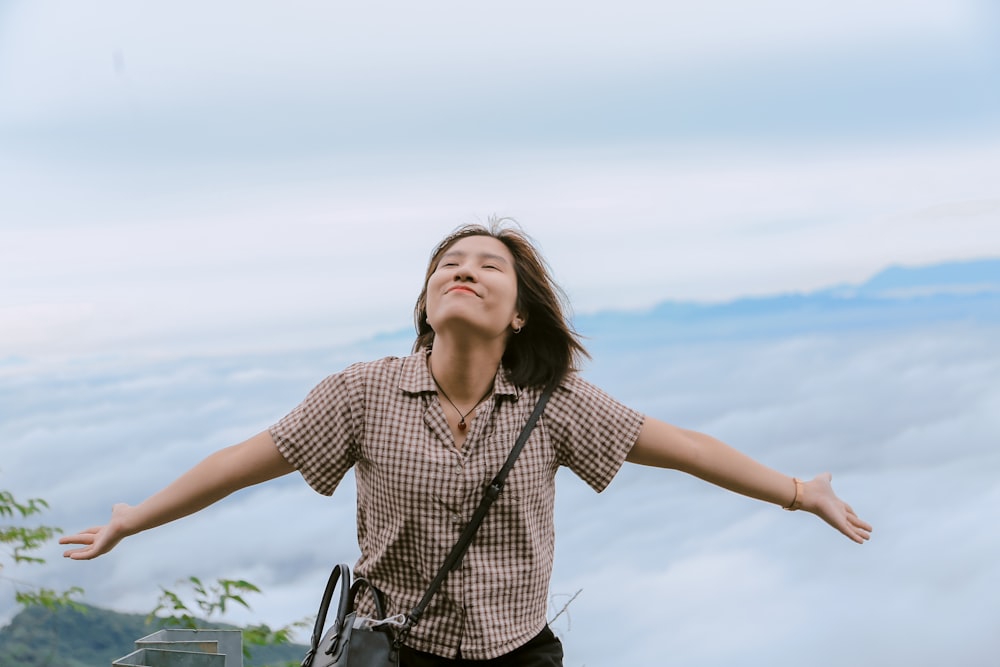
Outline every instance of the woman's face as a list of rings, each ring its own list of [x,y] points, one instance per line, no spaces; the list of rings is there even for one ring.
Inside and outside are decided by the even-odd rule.
[[[512,327],[523,327],[524,321],[516,308],[517,296],[517,275],[513,257],[504,243],[492,237],[476,235],[459,239],[443,253],[427,284],[427,321],[438,336],[449,329],[461,333],[474,333],[490,338],[505,337]]]

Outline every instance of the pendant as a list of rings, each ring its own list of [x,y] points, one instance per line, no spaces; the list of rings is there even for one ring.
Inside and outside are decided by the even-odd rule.
[[[458,429],[463,432],[467,429],[467,425],[465,421],[463,417],[458,424]]]

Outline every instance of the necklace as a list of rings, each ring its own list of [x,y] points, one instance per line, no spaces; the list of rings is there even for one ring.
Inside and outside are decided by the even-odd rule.
[[[436,379],[432,371],[430,373],[433,381],[439,391],[460,416],[460,420],[458,424],[458,429],[463,432],[467,429],[467,425],[465,418],[479,407],[493,391],[493,387],[492,383],[485,394],[476,403],[470,410],[463,414],[454,402],[448,396]]]

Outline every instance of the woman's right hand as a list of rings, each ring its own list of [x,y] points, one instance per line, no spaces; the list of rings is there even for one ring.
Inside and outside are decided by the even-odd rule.
[[[112,550],[127,534],[124,529],[125,521],[125,515],[133,508],[129,505],[122,502],[113,506],[111,518],[106,525],[91,527],[73,535],[64,536],[59,539],[59,544],[72,544],[83,545],[82,548],[68,550],[63,553],[64,557],[76,560],[87,560],[95,558]]]
[[[124,538],[189,515],[206,507],[235,491],[292,472],[294,468],[279,451],[269,432],[264,431],[242,443],[216,451],[164,488],[134,507],[124,503],[114,505],[110,520],[106,525],[91,527],[76,534],[60,538],[59,544],[77,544],[83,547],[64,551],[64,557],[76,560],[88,560],[109,552]]]

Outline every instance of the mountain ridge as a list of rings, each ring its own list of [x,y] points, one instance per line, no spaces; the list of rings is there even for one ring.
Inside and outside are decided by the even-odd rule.
[[[604,310],[576,316],[574,320],[577,330],[586,337],[605,343],[638,342],[642,341],[677,342],[758,338],[766,336],[786,337],[806,334],[843,333],[855,331],[897,330],[909,327],[966,322],[993,325],[1000,324],[1000,258],[942,263],[916,267],[893,266],[882,270],[860,285],[839,285],[814,291],[739,298],[719,303],[662,300],[649,309],[632,311]]]
[[[0,667],[47,667],[51,665],[62,667],[105,667],[134,650],[134,642],[165,626],[161,623],[147,623],[147,615],[123,613],[82,603],[79,609],[71,607],[58,607],[51,609],[41,606],[34,606],[23,609],[6,626],[0,627]],[[251,646],[252,659],[243,661],[247,667],[268,667],[299,663],[307,647],[294,644],[276,646]],[[230,625],[203,623],[204,628],[238,629]]]
[[[872,293],[893,293],[920,288],[939,289],[943,291],[972,291],[978,289],[993,291],[1000,289],[1000,258],[984,258],[939,263],[918,266],[892,265],[877,273],[859,287],[861,291]]]
[[[805,292],[784,292],[758,296],[744,296],[721,302],[662,300],[647,308],[626,310],[603,309],[573,316],[574,327],[586,338],[603,341],[634,341],[654,336],[660,341],[723,340],[733,337],[781,336],[854,330],[897,329],[912,326],[961,321],[1000,325],[1000,256],[920,265],[890,265],[859,284],[841,284]],[[379,347],[390,344],[409,345],[413,336],[411,328],[378,333],[356,344],[363,348],[369,343]]]

